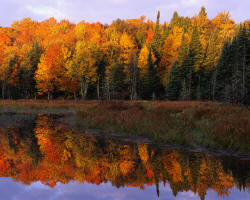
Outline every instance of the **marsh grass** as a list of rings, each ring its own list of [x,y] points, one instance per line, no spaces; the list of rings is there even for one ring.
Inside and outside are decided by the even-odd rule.
[[[57,114],[74,115],[70,119],[79,126],[84,126],[90,128],[101,129],[107,132],[115,132],[125,134],[131,134],[145,136],[155,141],[174,144],[180,144],[188,146],[197,146],[220,150],[225,150],[229,152],[250,153],[250,114],[249,107],[245,107],[240,105],[235,105],[207,102],[187,102],[145,101],[115,101],[111,102],[101,101],[66,101],[62,100],[50,101],[36,101],[32,100],[26,101],[0,101],[0,113],[6,113],[10,112],[14,113],[53,114]]]

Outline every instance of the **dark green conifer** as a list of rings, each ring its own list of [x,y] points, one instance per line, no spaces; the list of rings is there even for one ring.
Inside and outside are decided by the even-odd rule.
[[[152,57],[151,49],[149,49],[148,62],[148,71],[146,75],[143,80],[143,97],[146,99],[151,99],[154,97],[158,97],[159,95],[160,84],[160,80],[157,74],[157,71],[153,62]]]
[[[158,11],[156,24],[153,37],[151,43],[152,52],[153,52],[156,58],[156,60],[155,64],[158,65],[160,61],[162,52],[161,53],[162,49],[162,38],[161,34],[160,19],[160,11]]]
[[[166,91],[166,98],[169,100],[178,100],[179,98],[181,87],[180,66],[179,68],[177,62],[174,62],[171,68],[167,84]]]

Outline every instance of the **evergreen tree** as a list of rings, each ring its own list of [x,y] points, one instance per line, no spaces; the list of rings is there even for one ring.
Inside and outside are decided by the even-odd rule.
[[[246,52],[246,74],[245,72],[246,78],[245,77],[246,92],[245,97],[243,101],[243,103],[250,105],[250,24],[248,25],[247,34],[247,38],[248,38],[246,46],[247,47]]]
[[[202,79],[201,95],[201,99],[206,100],[212,100],[213,83],[213,79],[210,78],[213,77],[213,76],[216,64],[217,61],[221,51],[219,47],[218,46],[219,41],[218,40],[218,35],[215,31],[210,38],[207,46],[205,52],[204,56],[203,69],[204,67]]]
[[[152,52],[153,52],[156,58],[156,60],[155,64],[158,66],[159,63],[161,58],[162,40],[161,32],[160,21],[160,11],[158,11],[156,24],[153,37],[151,43]]]
[[[241,82],[239,82],[241,73],[239,73],[239,61],[238,63],[239,55],[239,44],[237,38],[238,37],[234,37],[231,45],[230,46],[230,56],[228,62],[229,67],[232,69],[232,75],[231,82],[230,93],[227,94],[228,98],[225,100],[232,102],[236,102],[238,101],[238,97],[242,96],[239,89],[241,84]],[[229,90],[229,86],[227,87],[228,89],[226,90]]]
[[[116,63],[113,63],[107,75],[106,76],[106,88],[105,86],[106,92],[106,97],[108,100],[115,99],[124,99],[126,92],[126,88],[127,88],[125,83],[126,75],[122,66]]]
[[[170,24],[171,26],[178,25],[179,17],[177,10],[176,12],[175,10],[171,19]]]
[[[189,46],[187,55],[185,56],[186,52],[184,48],[186,46],[184,42],[183,43],[181,49],[184,52],[179,54],[179,58],[182,64],[181,66],[182,70],[182,75],[183,79],[182,84],[182,91],[180,97],[183,100],[192,100],[197,98],[197,94],[200,94],[201,74],[200,76],[201,65],[204,57],[202,52],[203,52],[201,44],[199,38],[199,34],[196,27],[194,27],[194,28]]]
[[[194,29],[192,33],[191,39],[189,47],[189,55],[193,57],[194,65],[194,71],[196,71],[197,72],[200,68],[202,64],[203,60],[203,51],[202,46],[200,40],[199,33],[197,27],[194,27]]]
[[[227,41],[226,41],[223,47],[221,55],[216,66],[215,71],[213,77],[213,100],[222,101],[226,101],[225,90],[226,86],[228,88],[230,84],[232,73],[231,69],[228,66],[230,54],[229,42]]]
[[[225,42],[224,46],[216,67],[214,75],[213,84],[213,94],[214,100],[249,104],[249,78],[250,74],[249,59],[250,55],[249,50],[249,40],[246,29],[245,27],[240,27],[238,34],[233,39],[232,43]]]
[[[182,39],[178,54],[178,59],[177,57],[178,62],[178,66],[182,66],[184,61],[184,60],[188,54],[189,53],[188,48],[189,50],[188,44],[185,38],[185,32],[183,32]]]
[[[192,100],[194,97],[195,84],[194,81],[194,67],[193,55],[189,53],[185,58],[181,67],[182,85],[181,89],[180,98],[182,100]]]
[[[189,29],[190,27],[191,29],[192,25],[191,21],[189,17],[183,17],[178,15],[177,11],[174,11],[172,18],[170,22],[171,27],[177,26],[179,27],[183,27],[184,31],[188,31]]]
[[[245,26],[244,27],[240,27],[239,33],[238,34],[234,39],[231,45],[233,59],[231,62],[234,67],[233,75],[232,79],[233,87],[233,91],[232,93],[233,97],[232,101],[236,103],[247,103],[249,97],[248,93],[249,87],[249,55],[249,40]]]
[[[138,94],[137,90],[138,90],[139,79],[139,75],[138,62],[136,54],[133,54],[129,63],[128,68],[128,82],[130,94],[130,100],[136,100],[138,98]]]
[[[170,33],[170,27],[167,27],[166,23],[164,23],[162,36],[161,39],[161,47],[163,47],[165,41],[169,35]]]
[[[250,46],[249,39],[247,33],[246,27],[244,26],[240,31],[238,36],[239,50],[239,56],[240,54],[239,61],[239,66],[238,70],[241,75],[241,79],[240,82],[242,82],[242,87],[238,88],[241,90],[241,96],[239,100],[240,103],[247,101],[247,97],[250,97],[247,95],[249,86],[248,87],[249,79],[249,71],[250,73],[249,66],[249,47],[250,49],[249,44]]]
[[[166,91],[166,98],[169,100],[178,100],[180,93],[181,85],[180,68],[177,63],[178,62],[174,62],[171,68],[167,84]]]
[[[195,92],[196,93],[191,95],[196,97],[193,98],[200,100],[201,98],[201,92],[203,76],[204,68],[203,70],[202,64],[204,61],[204,56],[199,34],[197,27],[194,27],[194,29],[191,38],[189,52],[191,58],[192,56],[193,62],[193,68],[194,72],[195,72],[193,77],[196,85]],[[192,87],[191,84],[190,87]]]
[[[147,99],[151,99],[154,97],[155,97],[159,96],[160,82],[160,80],[157,74],[157,71],[153,62],[152,57],[151,49],[149,49],[148,62],[148,70],[146,75],[143,79],[143,89],[142,94],[143,98]]]

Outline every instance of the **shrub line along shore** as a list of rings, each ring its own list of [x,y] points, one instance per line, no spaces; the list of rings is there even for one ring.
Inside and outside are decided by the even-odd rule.
[[[121,133],[125,135],[136,135],[146,137],[154,141],[169,144],[176,144],[191,147],[198,147],[207,148],[213,150],[224,150],[230,153],[245,154],[250,154],[250,112],[249,107],[241,105],[234,105],[222,103],[210,102],[200,102],[196,101],[184,102],[152,101],[76,101],[55,100],[53,101],[39,100],[20,100],[16,101],[8,100],[2,100],[0,103],[0,114],[9,113],[38,114],[62,114],[66,116],[73,115],[72,122],[87,128],[93,128],[103,130],[107,132],[114,132]]]

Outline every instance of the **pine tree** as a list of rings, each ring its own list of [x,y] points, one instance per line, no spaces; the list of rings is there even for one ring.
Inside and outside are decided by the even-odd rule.
[[[231,58],[233,58],[230,63],[233,68],[232,84],[233,90],[232,94],[233,96],[233,102],[238,103],[246,103],[247,99],[249,98],[248,94],[249,74],[249,39],[248,37],[246,28],[241,26],[239,32],[231,44],[232,54]]]
[[[248,38],[246,46],[247,47],[246,52],[246,76],[245,80],[246,88],[246,93],[245,98],[243,103],[250,105],[250,24],[248,25],[247,34],[247,38]]]
[[[182,85],[181,89],[180,98],[182,100],[192,100],[194,95],[194,85],[195,87],[194,78],[194,62],[193,55],[189,53],[185,58],[181,67]]]
[[[192,56],[193,60],[193,64],[194,76],[192,77],[194,80],[195,85],[196,83],[195,94],[191,94],[191,99],[194,98],[200,100],[201,98],[201,87],[203,77],[202,77],[204,69],[202,68],[202,64],[204,60],[204,57],[202,45],[201,45],[199,33],[197,27],[194,27],[194,29],[191,38],[189,52],[191,58]],[[194,87],[192,86],[190,85],[190,87]],[[194,96],[196,97],[193,97]]]
[[[216,63],[220,54],[221,49],[218,46],[219,41],[218,40],[218,35],[215,31],[211,36],[207,45],[205,52],[203,65],[204,71],[203,75],[202,80],[201,97],[204,100],[212,100],[213,82],[211,78],[213,76],[215,69]]]
[[[181,99],[192,100],[197,98],[197,93],[199,97],[200,95],[200,87],[201,89],[200,83],[201,77],[200,75],[201,65],[204,58],[202,52],[203,52],[201,44],[199,38],[199,34],[196,27],[195,26],[191,37],[191,41],[190,41],[187,55],[185,56],[186,52],[184,48],[186,46],[184,42],[183,43],[181,48],[184,53],[179,53],[179,58],[182,64],[181,67],[182,75],[183,79],[182,84],[182,91],[180,97]],[[185,97],[181,95],[185,94]]]
[[[240,94],[241,90],[239,90],[241,83],[242,82],[239,82],[241,75],[239,68],[239,48],[239,44],[237,38],[238,37],[234,37],[231,45],[230,46],[230,55],[229,59],[228,64],[232,70],[231,86],[230,89],[231,89],[230,98],[227,99],[227,101],[233,102],[237,102],[239,97],[243,95]]]
[[[221,55],[216,66],[215,71],[213,77],[213,100],[221,101],[225,101],[226,99],[225,92],[225,88],[229,86],[231,79],[232,73],[231,69],[228,68],[228,66],[230,54],[229,42],[227,41],[226,41],[223,47]]]
[[[225,42],[224,46],[216,67],[214,75],[213,84],[213,95],[214,99],[220,101],[224,101],[238,103],[249,103],[249,75],[250,71],[249,62],[249,40],[247,34],[246,27],[240,27],[238,34],[234,37],[232,43],[228,42],[229,41]]]
[[[149,49],[148,62],[148,70],[146,75],[143,79],[143,89],[142,93],[143,98],[147,99],[151,99],[155,96],[159,96],[160,80],[157,74],[157,71],[153,62],[152,57],[151,49]]]
[[[184,60],[188,54],[189,51],[187,50],[189,49],[188,44],[185,38],[185,32],[183,32],[182,39],[178,54],[178,59],[177,57],[178,62],[178,66],[182,66],[182,65],[184,61]]]
[[[156,58],[156,60],[155,64],[158,65],[160,61],[161,57],[162,45],[162,38],[161,34],[160,19],[160,11],[158,11],[156,24],[153,37],[151,43],[152,52],[153,52]]]
[[[116,63],[114,63],[108,71],[107,71],[105,83],[105,91],[106,97],[108,100],[115,99],[124,99],[124,94],[125,96],[127,86],[126,86],[125,82],[126,76],[123,66]]]
[[[178,11],[174,11],[172,18],[170,22],[170,25],[173,26],[178,25],[179,16],[177,12]]]
[[[240,79],[241,85],[241,87],[239,88],[241,95],[240,99],[239,100],[241,103],[245,101],[247,97],[247,72],[249,72],[249,65],[247,62],[247,61],[249,58],[248,52],[249,44],[249,39],[247,35],[246,27],[245,26],[241,28],[238,36],[239,52],[240,57],[239,58],[239,66],[238,70],[241,75],[241,81]]]
[[[202,64],[203,60],[203,51],[202,46],[200,40],[199,33],[196,26],[194,29],[192,33],[191,39],[189,47],[189,53],[192,57],[193,55],[194,67],[194,71],[196,71],[197,72],[200,68]]]
[[[174,62],[171,68],[167,84],[166,91],[166,98],[169,100],[178,100],[180,93],[181,85],[180,68],[177,63],[178,62]]]

